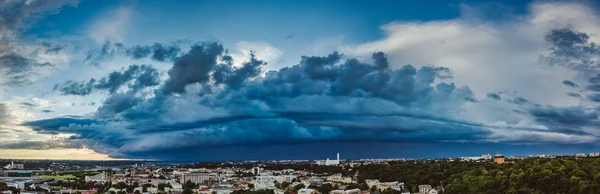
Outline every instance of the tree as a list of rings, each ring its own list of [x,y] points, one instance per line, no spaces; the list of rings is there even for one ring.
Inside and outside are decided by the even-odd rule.
[[[304,184],[299,184],[295,186],[294,186],[293,190],[294,188],[294,191],[298,192],[297,191],[306,187]]]
[[[189,180],[187,181],[181,186],[185,189],[194,189],[198,188],[198,185],[194,183]]]
[[[170,184],[168,183],[161,183],[159,184],[158,185],[158,190],[163,191],[165,191],[165,188],[172,188]]]
[[[193,194],[194,193],[191,189],[187,188],[183,190],[182,194]]]
[[[134,194],[140,194],[142,193],[138,190],[135,190]]]
[[[329,192],[333,190],[333,186],[330,184],[322,184],[318,190],[319,192],[323,194],[326,194],[331,193]]]

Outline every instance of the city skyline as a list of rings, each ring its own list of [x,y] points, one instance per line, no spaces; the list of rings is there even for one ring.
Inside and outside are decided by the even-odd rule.
[[[600,149],[600,46],[600,5],[592,1],[508,1],[462,0],[422,2],[418,1],[271,1],[169,1],[14,0],[0,2],[0,154],[0,158],[109,160],[120,159],[199,161],[306,159],[322,159],[339,152],[346,158],[438,158],[501,153],[516,155],[595,153]]]

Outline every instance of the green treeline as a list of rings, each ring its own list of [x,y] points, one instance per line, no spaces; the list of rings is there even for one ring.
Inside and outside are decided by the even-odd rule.
[[[366,165],[358,168],[359,173],[358,177],[361,182],[367,179],[378,179],[382,181],[395,181],[404,182],[407,188],[412,192],[418,191],[418,184],[429,184],[433,186],[444,186],[444,194],[461,193],[567,193],[600,193],[600,158],[585,158],[563,157],[561,158],[534,158],[518,160],[514,163],[496,164],[489,162],[434,161],[415,161],[391,162],[387,165]]]

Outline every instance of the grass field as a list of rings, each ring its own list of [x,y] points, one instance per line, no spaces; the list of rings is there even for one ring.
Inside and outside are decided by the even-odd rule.
[[[37,177],[44,178],[61,179],[73,179],[77,178],[73,175],[41,175]]]

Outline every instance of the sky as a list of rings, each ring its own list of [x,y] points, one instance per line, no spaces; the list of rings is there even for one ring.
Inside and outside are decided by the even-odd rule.
[[[377,1],[280,1],[262,0],[240,1],[178,1],[6,0],[0,2],[0,158],[105,160],[112,159],[141,159],[183,161],[311,159],[334,158],[338,151],[343,159],[378,158],[440,158],[502,153],[508,155],[566,154],[600,152],[600,46],[600,6],[592,1]]]

